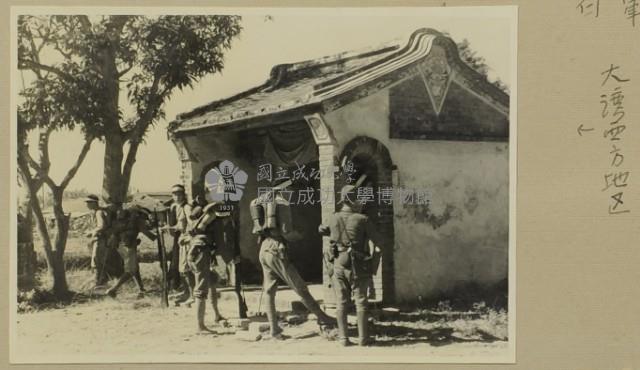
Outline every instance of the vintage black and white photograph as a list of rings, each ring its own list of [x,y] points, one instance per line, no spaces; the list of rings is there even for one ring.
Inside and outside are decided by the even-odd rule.
[[[515,362],[515,226],[517,6],[389,8],[77,8],[12,7],[12,207],[10,352],[13,363],[311,362],[510,363]]]

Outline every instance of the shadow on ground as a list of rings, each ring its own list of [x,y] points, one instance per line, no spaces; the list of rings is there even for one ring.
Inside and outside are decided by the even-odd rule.
[[[427,343],[433,346],[443,346],[455,343],[470,342],[480,342],[491,343],[500,340],[500,339],[492,335],[481,330],[476,331],[477,334],[472,338],[460,336],[454,328],[446,327],[439,327],[427,329],[406,327],[401,325],[390,325],[388,326],[374,325],[374,332],[377,333],[376,338],[375,346],[390,346],[409,345],[419,343]]]

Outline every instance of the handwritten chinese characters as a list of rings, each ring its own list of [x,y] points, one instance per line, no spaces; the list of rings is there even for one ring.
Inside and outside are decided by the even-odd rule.
[[[580,13],[584,16],[589,16],[597,18],[599,16],[600,0],[579,0],[576,7]]]
[[[639,4],[637,0],[623,0],[623,3],[625,7],[624,9],[624,13],[629,20],[630,20],[633,27],[635,27],[636,22],[636,18],[640,13]]]
[[[640,3],[636,0],[622,0],[615,3],[622,7],[615,10],[615,14],[625,15],[623,16],[630,21],[632,27],[635,27],[636,23],[636,19],[640,14]],[[578,13],[584,17],[598,18],[601,13],[600,0],[577,0],[575,7]]]
[[[623,198],[625,189],[628,189],[630,172],[625,165],[624,146],[624,135],[627,125],[625,120],[624,91],[624,85],[631,80],[624,77],[619,66],[611,64],[602,74],[602,92],[600,97],[601,113],[601,118],[604,125],[603,138],[611,145],[609,153],[610,163],[610,170],[604,174],[604,186],[602,190],[610,196],[608,211],[610,215],[629,213],[629,209],[625,206]]]

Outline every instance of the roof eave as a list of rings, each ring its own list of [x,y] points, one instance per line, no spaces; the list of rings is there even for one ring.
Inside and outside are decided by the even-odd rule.
[[[184,128],[179,128],[172,130],[169,134],[171,138],[180,138],[198,135],[204,135],[210,133],[222,131],[243,131],[289,123],[298,120],[303,120],[305,115],[321,112],[322,108],[321,102],[317,101],[275,112],[271,112],[244,117],[242,117],[224,122],[215,122],[199,126]],[[172,123],[180,124],[180,121],[173,121]]]

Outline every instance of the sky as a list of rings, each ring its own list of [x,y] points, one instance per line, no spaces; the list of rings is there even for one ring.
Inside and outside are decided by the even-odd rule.
[[[500,79],[511,87],[511,63],[515,55],[510,47],[513,34],[509,20],[502,14],[483,8],[463,12],[448,7],[446,15],[441,11],[431,11],[426,8],[418,11],[372,11],[365,14],[361,11],[334,10],[318,12],[286,12],[269,10],[242,14],[242,32],[225,56],[225,68],[221,73],[205,77],[195,84],[192,89],[176,90],[165,105],[166,119],[158,123],[147,135],[146,143],[140,147],[131,180],[131,188],[140,191],[166,191],[171,185],[179,182],[180,166],[175,148],[167,137],[167,124],[179,114],[215,100],[227,97],[265,82],[273,65],[312,59],[345,51],[373,46],[396,39],[406,44],[411,33],[420,28],[427,27],[448,32],[456,43],[466,38],[474,50],[483,57],[490,68],[489,80]],[[82,146],[82,137],[78,132],[61,131],[53,134],[50,141],[51,175],[54,180],[60,181],[74,162]],[[95,142],[80,169],[67,189],[85,189],[91,192],[101,193],[104,147],[103,143]],[[266,13],[271,15],[270,19],[265,18]]]

